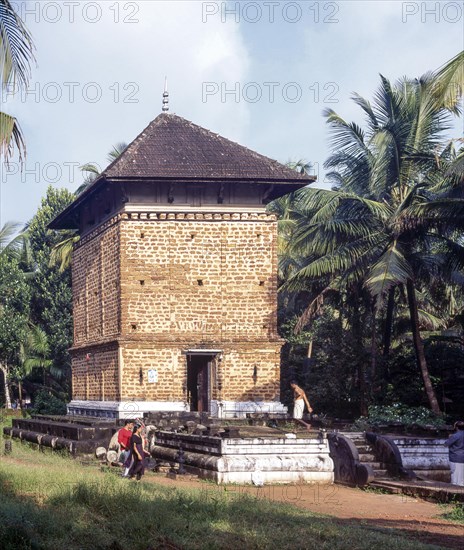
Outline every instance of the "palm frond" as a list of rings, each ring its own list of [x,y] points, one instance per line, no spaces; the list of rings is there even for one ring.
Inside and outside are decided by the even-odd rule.
[[[403,284],[412,277],[412,270],[410,265],[397,245],[396,240],[379,258],[376,262],[370,269],[366,277],[365,286],[372,296],[382,297],[390,288]]]
[[[395,122],[398,116],[398,101],[397,94],[389,80],[380,74],[381,84],[374,96],[374,101],[373,110],[378,121],[381,127],[387,126],[387,124]]]
[[[14,88],[16,85],[26,88],[28,84],[31,72],[31,64],[34,60],[34,47],[31,35],[24,25],[21,19],[16,13],[12,5],[9,0],[0,0],[0,61],[1,81],[3,86],[12,85]]]
[[[433,91],[433,95],[439,106],[442,106],[446,109],[456,114],[460,114],[459,102],[463,95],[464,83],[464,51],[462,51],[449,61],[440,69],[436,73]]]
[[[371,127],[375,130],[379,130],[379,123],[375,114],[373,110],[370,102],[358,94],[359,93],[354,93],[352,97],[353,101],[366,113],[368,121]]]
[[[59,271],[62,272],[70,266],[72,258],[72,253],[74,245],[80,240],[80,236],[73,233],[72,235],[64,239],[58,243],[52,248],[50,256],[50,266],[59,265]]]
[[[300,159],[296,161],[289,160],[286,164],[289,168],[294,170],[303,175],[310,175],[313,169],[313,165],[309,162],[303,159]]]
[[[418,308],[419,321],[421,326],[426,330],[438,330],[446,328],[446,323],[444,319],[434,315],[430,312],[423,309]]]
[[[331,290],[338,289],[340,279],[336,278],[327,286],[320,292],[316,296],[309,304],[302,313],[299,317],[297,322],[294,328],[294,333],[299,334],[310,321],[317,315],[321,312],[324,301],[325,294]]]
[[[449,166],[447,167],[445,175],[449,177],[456,176],[461,184],[464,183],[464,149],[462,149],[451,162]]]
[[[23,262],[27,266],[31,267],[32,261],[27,233],[23,231],[19,232],[21,228],[21,225],[14,222],[6,222],[0,230],[0,254],[4,254]]]
[[[112,148],[108,154],[107,159],[110,163],[114,161],[127,149],[128,145],[124,142],[120,142],[112,146]]]
[[[413,203],[404,208],[395,221],[398,227],[398,231],[402,231],[421,228],[451,228],[460,229],[464,228],[464,199],[439,199],[426,202]]]
[[[314,259],[309,257],[309,263],[305,265],[282,285],[282,289],[288,291],[295,291],[300,290],[305,287],[307,280],[319,280],[324,277],[334,277],[353,270],[357,271],[358,275],[366,269],[373,256],[376,252],[376,247],[373,246],[372,237],[369,237],[341,246],[336,250],[321,257]]]
[[[41,327],[35,325],[31,325],[27,334],[26,339],[21,348],[21,354],[22,364],[26,374],[30,374],[33,369],[40,368],[47,370],[53,365],[53,361],[49,357],[50,350],[47,335]]]
[[[326,109],[323,113],[329,126],[330,138],[330,145],[333,150],[341,150],[350,155],[361,155],[367,150],[365,142],[365,135],[363,129],[355,123],[348,123],[334,111],[331,109]]]
[[[14,222],[6,222],[0,230],[0,249],[4,249],[7,245],[11,243],[13,236],[17,234],[21,224]]]
[[[16,118],[4,112],[0,112],[0,154],[5,160],[7,164],[9,160],[14,154],[16,148],[18,152],[19,161],[22,162],[26,155],[26,147],[24,138],[22,131]]]
[[[42,368],[48,370],[52,366],[53,362],[49,359],[45,360],[41,358],[33,357],[29,357],[24,360],[23,365],[24,370],[26,374],[30,374],[34,369]]]
[[[101,172],[100,167],[93,163],[88,163],[79,167],[80,171],[84,174],[84,181],[82,185],[81,185],[76,192],[76,195],[80,195],[88,187],[98,178]]]
[[[298,193],[298,200],[297,204],[299,209],[304,212],[313,213],[318,221],[322,221],[323,216],[331,217],[342,205],[345,209],[344,214],[351,213],[356,216],[368,215],[372,215],[374,219],[385,221],[392,215],[392,210],[389,205],[384,203],[373,200],[350,193],[339,191],[307,188]]]

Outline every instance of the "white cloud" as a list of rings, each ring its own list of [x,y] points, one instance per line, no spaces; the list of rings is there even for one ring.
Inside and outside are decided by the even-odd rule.
[[[74,21],[70,22],[69,11],[63,9],[61,20],[52,24],[56,11],[51,8],[44,10],[45,3],[28,2],[29,12],[21,11],[33,35],[37,49],[38,68],[33,71],[32,89],[37,95],[29,94],[26,101],[17,95],[6,107],[19,118],[27,140],[28,157],[25,174],[7,175],[3,169],[0,200],[2,222],[12,219],[25,221],[33,215],[48,183],[75,189],[82,179],[78,171],[74,170],[74,181],[68,181],[69,163],[82,164],[92,160],[105,167],[106,154],[114,143],[124,140],[130,142],[160,111],[165,74],[169,81],[171,111],[240,140],[248,124],[248,107],[245,103],[238,106],[219,102],[206,105],[202,100],[202,84],[207,81],[244,80],[248,69],[248,58],[239,26],[212,20],[205,24],[202,20],[202,3],[193,1],[175,2],[119,2],[119,13],[115,2],[82,2],[74,11]],[[56,182],[54,164],[61,166],[62,178]],[[54,102],[57,92],[62,94],[61,99]],[[95,8],[96,3],[100,8],[100,16]],[[93,24],[84,19],[96,19]],[[74,102],[69,101],[74,93]]]
[[[430,12],[422,12],[424,3],[429,11],[435,6],[435,2],[409,2],[418,7],[419,13],[412,15],[412,8],[405,11],[405,2],[393,1],[339,1],[340,10],[337,14],[339,21],[336,25],[326,25],[315,34],[313,26],[305,30],[305,48],[302,57],[307,60],[307,69],[313,80],[322,84],[334,81],[338,87],[335,104],[330,104],[323,100],[318,103],[310,100],[301,106],[301,115],[304,120],[311,121],[311,128],[298,128],[296,133],[307,146],[306,157],[322,165],[328,153],[328,135],[324,121],[320,115],[324,107],[331,107],[349,121],[363,122],[360,109],[349,99],[354,91],[371,100],[379,84],[379,72],[394,82],[402,76],[417,77],[428,71],[436,69],[459,52],[464,47],[463,16],[453,24],[450,10],[448,20],[443,19],[443,12],[437,11],[438,23]],[[321,171],[319,183],[323,184],[323,171]],[[456,133],[462,125],[461,120],[456,126]]]
[[[276,10],[273,23],[265,10],[257,23],[248,23],[245,16],[253,17],[253,11],[239,12],[237,23],[233,14],[223,24],[220,13],[203,20],[205,3],[193,1],[121,1],[117,4],[113,1],[100,1],[101,19],[93,24],[85,21],[82,6],[93,4],[82,0],[76,10],[74,24],[63,18],[55,24],[47,22],[42,12],[36,24],[34,14],[25,18],[35,37],[39,67],[33,74],[42,95],[48,82],[77,82],[75,103],[63,100],[53,104],[42,97],[37,104],[32,97],[26,104],[16,100],[7,107],[18,116],[25,132],[29,155],[27,169],[39,162],[38,183],[34,182],[35,174],[27,175],[25,184],[17,174],[1,184],[1,219],[25,221],[33,215],[47,185],[42,175],[48,163],[55,162],[63,167],[63,178],[55,185],[67,185],[64,162],[82,163],[93,160],[105,166],[105,157],[112,144],[122,140],[131,141],[160,111],[164,77],[168,75],[171,110],[188,119],[277,159],[302,158],[322,164],[328,154],[326,126],[321,114],[324,107],[332,107],[348,120],[359,120],[359,109],[349,100],[353,90],[371,99],[378,85],[380,72],[392,80],[404,75],[418,76],[441,65],[464,47],[462,20],[452,23],[453,12],[443,12],[443,2],[437,20],[428,13],[405,14],[405,5],[417,5],[421,11],[424,2],[377,1],[301,2],[301,20],[293,24],[285,20],[282,2]],[[260,83],[264,95],[255,103],[243,97],[244,86],[252,81]],[[296,81],[302,88],[302,98],[294,103],[283,97],[283,86]],[[94,104],[81,98],[83,92],[90,93],[96,89],[85,85],[93,81],[100,86],[102,98]],[[214,96],[204,97],[202,91],[204,82],[214,82],[219,89]],[[280,82],[274,101],[270,101],[264,82]],[[233,89],[238,82],[238,98],[233,93],[221,98],[221,92]],[[75,189],[81,180],[76,175],[69,187]],[[115,6],[119,6],[119,21],[115,21]],[[54,2],[28,2],[42,6]],[[437,2],[426,2],[426,10]],[[129,18],[138,19],[137,23],[126,22]]]

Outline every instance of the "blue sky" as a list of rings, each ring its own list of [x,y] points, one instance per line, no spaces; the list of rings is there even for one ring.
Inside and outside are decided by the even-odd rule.
[[[33,216],[48,185],[75,190],[83,180],[77,166],[93,161],[104,168],[108,151],[116,142],[130,142],[160,111],[165,74],[169,81],[171,111],[277,160],[304,159],[314,163],[320,186],[324,186],[323,163],[328,154],[328,134],[321,112],[330,106],[346,119],[363,122],[350,97],[354,90],[371,99],[379,83],[379,72],[393,80],[405,75],[413,77],[437,68],[464,48],[464,6],[462,2],[411,2],[393,1],[199,2],[195,0],[83,1],[77,2],[14,2],[34,37],[38,65],[33,70],[29,94],[2,94],[2,109],[18,117],[27,141],[27,160],[22,172],[16,162],[0,169],[0,221],[26,222]],[[452,131],[453,138],[462,135],[462,119]]]

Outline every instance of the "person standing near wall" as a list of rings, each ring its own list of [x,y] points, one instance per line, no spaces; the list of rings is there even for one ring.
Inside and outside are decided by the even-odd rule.
[[[449,449],[449,458],[451,474],[451,483],[455,485],[464,486],[464,421],[457,421],[454,426],[456,433],[455,433],[449,437],[445,444]]]

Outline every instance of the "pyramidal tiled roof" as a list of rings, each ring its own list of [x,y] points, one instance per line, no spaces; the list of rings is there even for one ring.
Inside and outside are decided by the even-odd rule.
[[[252,184],[268,184],[274,189],[267,198],[270,200],[294,191],[315,181],[315,177],[301,174],[272,159],[257,153],[174,114],[162,113],[146,127],[143,131],[102,174],[48,225],[52,229],[75,229],[79,227],[78,219],[80,210],[87,205],[98,190],[108,184],[121,182],[125,183],[168,181],[173,184],[185,182],[211,183],[217,185],[223,182],[242,182]]]
[[[302,175],[278,162],[255,152],[193,123],[175,114],[163,113],[153,120],[113,163],[106,168],[99,178],[108,180],[133,179],[222,180],[247,180],[282,183],[309,183],[315,179]]]

